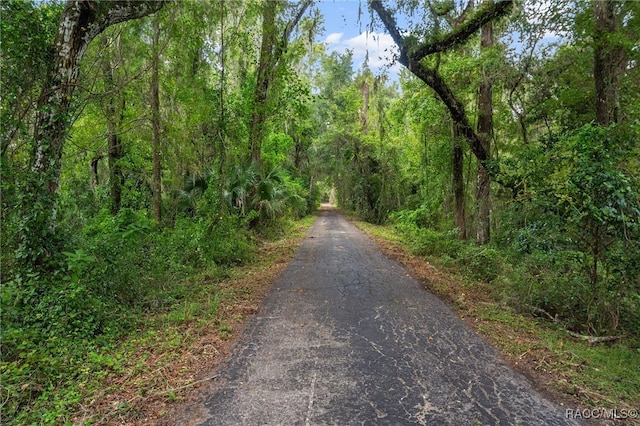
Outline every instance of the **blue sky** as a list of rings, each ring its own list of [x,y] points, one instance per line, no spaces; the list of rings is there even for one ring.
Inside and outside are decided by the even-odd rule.
[[[366,2],[362,0],[322,0],[317,2],[318,7],[324,16],[324,24],[325,32],[318,40],[326,44],[328,51],[337,51],[341,53],[348,49],[353,50],[353,60],[355,69],[361,69],[367,54],[369,55],[369,67],[376,73],[386,69],[394,80],[400,68],[398,64],[392,65],[392,53],[395,49],[395,45],[390,35],[385,33],[379,28],[371,30],[371,17]]]
[[[317,39],[325,43],[328,51],[336,51],[343,53],[347,48],[353,51],[354,68],[360,70],[368,52],[369,57],[369,67],[376,73],[386,70],[393,81],[397,81],[401,65],[392,63],[393,52],[397,50],[395,44],[390,35],[385,33],[380,23],[376,28],[371,29],[371,19],[366,0],[319,0],[315,3],[325,17],[324,22],[325,33]],[[540,31],[537,52],[541,52],[544,47],[561,39],[564,34],[556,32],[551,28],[547,28],[549,20],[558,19],[552,13],[558,13],[552,6],[552,0],[526,0],[523,7],[530,23],[534,27],[539,27]],[[503,40],[516,55],[522,54],[523,42],[517,33],[503,35]]]

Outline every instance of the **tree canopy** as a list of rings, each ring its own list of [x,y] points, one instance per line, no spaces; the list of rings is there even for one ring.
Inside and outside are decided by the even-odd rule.
[[[3,364],[12,374],[52,385],[57,370],[46,362],[53,357],[46,344],[59,335],[91,341],[125,330],[119,319],[131,313],[163,308],[183,292],[170,283],[211,264],[229,268],[250,259],[255,235],[276,231],[282,222],[311,214],[322,201],[336,200],[338,207],[372,223],[394,225],[421,256],[437,255],[495,285],[506,301],[524,312],[545,312],[576,332],[595,335],[626,333],[639,338],[640,322],[640,48],[640,2],[606,0],[553,2],[497,0],[361,1],[369,28],[389,33],[398,47],[399,75],[364,64],[354,67],[353,51],[337,52],[321,41],[324,18],[314,1],[79,1],[51,2],[8,0],[0,4],[2,88],[0,115],[2,190],[1,194]],[[45,385],[20,389],[20,379],[6,385],[9,403],[3,409],[18,422],[28,422],[27,404],[44,395]]]

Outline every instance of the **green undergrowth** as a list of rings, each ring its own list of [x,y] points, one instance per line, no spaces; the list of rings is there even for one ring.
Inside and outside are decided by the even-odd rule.
[[[358,221],[358,226],[366,232],[392,246],[400,247],[403,251],[427,260],[447,276],[449,281],[434,280],[428,286],[455,307],[461,316],[471,318],[475,329],[492,341],[514,362],[530,372],[545,372],[549,381],[542,384],[549,387],[557,395],[591,408],[630,409],[640,407],[640,341],[637,335],[622,330],[615,340],[599,343],[590,343],[570,334],[572,321],[548,316],[548,312],[532,311],[528,301],[513,300],[521,286],[515,281],[523,276],[516,273],[502,252],[496,248],[480,248],[456,240],[454,236],[431,232],[424,239],[415,234],[408,234],[393,226],[380,226]]]
[[[56,283],[50,279],[49,284],[58,288],[37,300],[41,305],[29,311],[41,317],[21,322],[16,316],[27,310],[3,288],[2,360],[0,367],[2,398],[0,423],[4,425],[104,423],[114,416],[134,415],[136,403],[150,395],[160,395],[169,402],[175,401],[186,386],[175,389],[158,381],[157,374],[173,362],[197,339],[212,332],[224,340],[232,337],[234,331],[229,322],[242,320],[242,314],[226,317],[232,306],[251,302],[254,296],[249,289],[235,287],[232,283],[248,274],[256,274],[290,253],[316,217],[309,216],[298,221],[283,219],[275,231],[251,235],[232,222],[221,222],[206,234],[198,235],[202,228],[184,229],[175,236],[152,233],[145,220],[138,218],[117,231],[101,229],[101,235],[126,234],[122,240],[113,239],[103,250],[113,250],[112,256],[103,255],[98,248],[68,254],[70,266],[69,274]],[[137,264],[141,274],[129,278],[129,287],[122,284],[128,277],[111,277],[118,285],[110,289],[123,295],[120,305],[104,303],[96,277],[107,281],[107,273],[115,261],[117,267],[130,262]],[[112,403],[108,408],[92,406],[112,393],[126,391],[126,385],[135,388],[133,397]],[[167,249],[175,246],[175,255],[158,259],[135,257],[115,251],[128,248],[152,256],[159,256],[159,246]],[[64,298],[70,302],[66,307],[53,303],[54,298]],[[56,312],[46,312],[46,302]],[[134,299],[123,297],[137,291]],[[158,263],[177,262],[175,267]],[[124,272],[115,267],[113,274]],[[237,237],[234,242],[230,237],[232,232]]]
[[[586,407],[627,409],[638,407],[640,403],[640,369],[632,367],[640,365],[640,342],[629,338],[613,343],[589,344],[569,335],[565,327],[543,319],[520,313],[507,306],[497,304],[480,306],[474,309],[474,315],[482,324],[476,327],[499,346],[501,350],[520,363],[529,362],[534,369],[550,373],[554,380],[550,385],[558,392],[578,399]]]

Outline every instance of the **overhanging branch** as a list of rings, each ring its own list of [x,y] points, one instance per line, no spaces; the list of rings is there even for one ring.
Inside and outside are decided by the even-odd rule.
[[[388,10],[384,6],[381,0],[374,0],[370,1],[371,8],[376,11],[376,12],[382,21],[385,27],[390,34],[400,51],[399,62],[403,65],[408,66],[408,61],[406,41],[405,40],[400,33],[394,18]]]
[[[483,7],[470,19],[465,23],[447,34],[441,39],[426,43],[414,51],[410,55],[412,60],[418,61],[434,53],[443,52],[463,43],[470,37],[476,33],[483,25],[506,14],[512,5],[514,0],[503,0]]]
[[[464,42],[475,33],[485,24],[505,14],[513,3],[513,0],[505,0],[490,4],[484,7],[474,14],[467,23],[462,25],[435,42],[425,43],[416,49],[412,49],[411,43],[408,38],[403,37],[391,12],[385,8],[382,0],[370,0],[369,4],[379,17],[400,50],[399,62],[434,90],[449,111],[451,117],[458,126],[474,155],[494,179],[497,175],[497,169],[491,166],[491,161],[490,153],[486,150],[468,118],[463,104],[459,101],[436,69],[431,69],[422,61],[426,56],[448,50]]]
[[[309,6],[313,4],[313,0],[305,0],[300,6],[297,12],[292,20],[287,24],[283,37],[284,40],[289,40],[292,32],[306,11]]]

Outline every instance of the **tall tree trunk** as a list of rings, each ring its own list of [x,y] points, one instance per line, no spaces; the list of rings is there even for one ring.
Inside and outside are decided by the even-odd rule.
[[[124,95],[114,73],[115,64],[113,63],[109,54],[105,54],[102,58],[102,64],[103,72],[106,83],[106,92],[114,94],[105,98],[105,104],[104,108],[107,124],[108,155],[110,197],[111,198],[110,209],[112,215],[116,215],[119,211],[121,207],[121,201],[122,187],[124,183],[124,178],[120,161],[123,156],[123,147],[120,132],[124,118],[125,100]],[[105,50],[109,47],[109,40],[103,36],[101,41]],[[119,50],[120,40],[119,34],[114,42],[115,50]],[[117,64],[121,64],[122,60],[118,52]]]
[[[491,150],[491,140],[493,132],[493,114],[492,91],[492,81],[488,67],[483,66],[482,74],[482,81],[480,85],[478,97],[478,110],[477,133],[480,140],[485,151],[490,154]],[[476,193],[477,213],[476,244],[481,245],[488,243],[490,240],[490,227],[491,223],[490,218],[491,206],[490,195],[491,177],[482,164],[478,164]],[[481,30],[481,50],[490,49],[494,44],[494,36],[492,23],[486,23]]]
[[[93,191],[96,192],[95,191],[99,185],[99,177],[98,168],[99,162],[102,158],[103,157],[99,155],[91,159],[90,164],[92,172],[91,173],[91,182]]]
[[[71,118],[69,110],[74,93],[81,59],[90,42],[106,28],[117,23],[139,18],[155,12],[164,5],[165,1],[118,1],[102,2],[74,0],[68,0],[62,12],[54,43],[51,50],[51,63],[38,103],[31,157],[31,175],[28,179],[21,204],[21,242],[16,256],[28,265],[39,269],[44,267],[57,255],[61,245],[54,242],[58,239],[55,231],[58,197],[57,193],[60,179],[63,148]]]
[[[250,160],[257,164],[261,164],[261,148],[264,137],[266,121],[268,116],[268,101],[269,89],[273,82],[275,69],[283,55],[287,51],[289,39],[293,30],[297,25],[307,9],[311,4],[313,0],[306,0],[300,4],[298,9],[293,18],[286,26],[282,37],[278,39],[276,33],[276,20],[277,10],[280,2],[276,0],[264,1],[263,12],[263,23],[261,45],[256,81],[256,87],[249,133],[250,141]]]
[[[461,137],[459,129],[456,123],[452,123],[452,140],[453,144],[452,163],[452,179],[454,198],[454,215],[455,225],[459,231],[459,239],[463,240],[467,240],[466,226],[465,203],[464,176],[464,154],[461,145]]]
[[[226,139],[227,141],[227,128],[225,110],[225,98],[226,76],[226,62],[225,31],[225,26],[226,12],[224,0],[220,0],[220,59],[221,69],[219,93],[219,101],[220,121],[218,135],[218,174],[220,177],[224,176],[227,154]],[[225,179],[220,179],[221,184]],[[222,197],[223,192],[219,191]]]
[[[113,132],[110,128],[108,131],[108,160],[110,184],[110,199],[111,197],[110,210],[112,215],[116,215],[120,211],[122,196],[122,188],[124,184],[124,177],[120,160],[122,159],[124,150],[121,137],[117,132]]]
[[[595,29],[594,34],[594,70],[596,121],[600,126],[608,126],[618,121],[618,105],[620,72],[624,65],[625,55],[624,48],[617,43],[614,36],[618,26],[615,8],[615,0],[594,0]]]
[[[269,87],[271,83],[275,57],[273,51],[276,43],[275,24],[278,2],[276,1],[265,1],[263,8],[262,37],[259,61],[256,80],[256,85],[253,108],[250,132],[250,160],[257,164],[261,164],[261,149],[264,136],[264,130],[267,113],[267,99]]]
[[[161,131],[160,112],[159,89],[159,38],[160,34],[159,21],[156,16],[153,22],[153,37],[152,52],[151,75],[151,85],[150,89],[151,99],[152,144],[152,183],[153,201],[152,199],[154,217],[158,224],[161,225],[162,215],[162,191],[161,168]]]
[[[360,119],[361,129],[363,133],[367,133],[368,129],[367,125],[368,123],[369,98],[369,92],[370,90],[367,81],[364,81],[362,85],[361,92],[363,99],[363,105],[360,111]]]
[[[465,190],[464,171],[464,153],[461,144],[463,135],[460,124],[454,122],[452,125],[452,139],[453,143],[452,150],[452,180],[454,199],[454,222],[459,231],[458,236],[459,240],[465,240],[468,238],[467,231]],[[475,2],[470,0],[465,9],[458,17],[446,19],[451,27],[456,31],[464,24],[468,18],[468,14],[475,6]],[[469,56],[467,52],[460,48],[457,48],[461,55]],[[438,23],[435,30],[439,30]],[[433,9],[432,13],[437,13]]]
[[[294,160],[294,166],[295,170],[299,171],[301,170],[303,153],[304,149],[303,142],[303,137],[300,135],[296,135],[294,138],[295,145]]]

